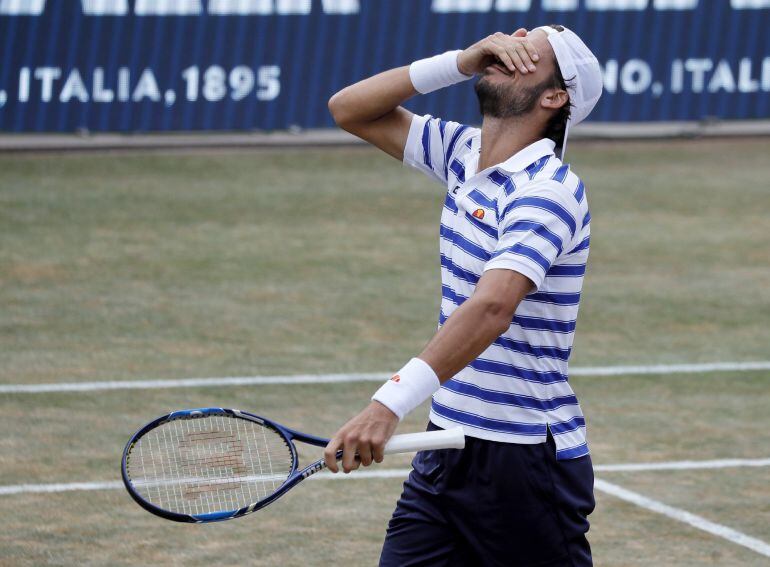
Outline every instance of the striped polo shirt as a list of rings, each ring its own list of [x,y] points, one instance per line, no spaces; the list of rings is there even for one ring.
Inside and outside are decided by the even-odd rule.
[[[585,188],[580,179],[554,155],[554,142],[544,138],[528,146],[504,162],[477,172],[480,148],[480,129],[425,116],[414,116],[404,151],[404,162],[420,170],[447,187],[440,225],[441,304],[439,326],[472,294],[482,273],[490,269],[516,270],[534,282],[535,288],[519,305],[509,327],[488,349],[439,389],[433,396],[430,420],[441,428],[462,425],[466,435],[489,440],[525,444],[544,443],[549,427],[555,441],[558,459],[576,458],[588,454],[583,413],[568,381],[568,361],[571,351],[589,245],[590,221]]]

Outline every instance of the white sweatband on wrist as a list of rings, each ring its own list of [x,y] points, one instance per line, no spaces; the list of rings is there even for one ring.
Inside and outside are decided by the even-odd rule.
[[[473,75],[468,76],[459,71],[456,59],[462,50],[456,50],[413,62],[409,68],[409,73],[412,84],[419,93],[424,94],[467,80],[471,79]]]
[[[430,397],[434,392],[440,388],[440,382],[436,374],[428,364],[419,358],[412,358],[403,368],[377,390],[371,399],[380,402],[397,415],[400,421],[406,415]]]

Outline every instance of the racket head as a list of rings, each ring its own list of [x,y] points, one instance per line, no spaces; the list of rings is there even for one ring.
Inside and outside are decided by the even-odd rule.
[[[192,523],[214,522],[238,517],[259,509],[287,490],[296,478],[298,459],[291,432],[274,422],[250,413],[224,408],[200,408],[173,412],[149,422],[133,435],[124,449],[121,468],[123,482],[131,497],[147,511],[169,520]]]

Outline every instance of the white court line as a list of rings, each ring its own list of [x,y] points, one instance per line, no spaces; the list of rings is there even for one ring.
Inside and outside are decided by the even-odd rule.
[[[694,364],[654,365],[619,366],[577,367],[569,369],[570,376],[611,376],[622,375],[675,374],[698,373],[729,371],[745,371],[770,370],[770,361],[752,361],[750,362],[725,362]]]
[[[752,550],[762,555],[770,557],[770,544],[723,525],[716,523],[694,514],[665,504],[619,486],[600,479],[595,479],[595,489],[646,509],[684,523]]]
[[[124,381],[103,381],[89,382],[0,385],[0,393],[30,393],[75,392],[109,390],[178,388],[223,386],[289,384],[310,384],[343,383],[365,381],[371,381],[380,382],[388,379],[392,375],[388,373],[362,373],[356,374],[295,375],[277,376],[229,377],[148,380]]]
[[[111,490],[124,488],[123,481],[102,481],[97,482],[56,483],[48,484],[25,484],[0,486],[0,496],[33,493],[51,493],[75,491],[88,491]],[[389,469],[356,471],[348,475],[344,474],[319,473],[308,478],[312,480],[356,480],[360,479],[405,478],[412,469]]]
[[[627,472],[648,471],[671,470],[688,470],[713,469],[739,467],[763,467],[770,466],[770,458],[766,459],[731,459],[696,461],[680,461],[653,463],[636,463],[595,465],[593,469],[597,472]]]
[[[86,482],[64,483],[38,484],[25,484],[0,486],[0,495],[12,495],[34,493],[53,493],[75,491],[88,491],[111,490],[118,489],[123,487],[123,483],[119,481],[102,481],[100,482]]]
[[[731,459],[700,461],[678,461],[655,463],[637,463],[594,465],[595,472],[619,472],[669,470],[686,470],[770,466],[770,457],[761,459]],[[25,484],[0,486],[0,495],[10,495],[30,493],[43,493],[79,491],[109,490],[123,488],[123,483],[118,481],[57,483],[47,484]],[[349,475],[342,474],[320,473],[309,478],[312,480],[334,480],[388,478],[405,478],[412,469],[404,468],[402,469],[390,469],[358,470]]]
[[[380,382],[389,378],[392,373],[349,373],[347,374],[322,374],[300,375],[202,378],[114,381],[104,381],[32,384],[12,384],[0,385],[0,393],[41,393],[144,389],[207,387],[217,386],[316,384],[362,382]],[[729,362],[693,364],[634,366],[614,366],[574,367],[569,370],[570,376],[604,376],[703,373],[726,371],[747,371],[770,370],[770,361],[757,361],[753,362]]]

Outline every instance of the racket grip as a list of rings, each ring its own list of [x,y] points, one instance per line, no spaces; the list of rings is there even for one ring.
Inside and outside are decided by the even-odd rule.
[[[461,427],[456,427],[451,429],[398,435],[393,436],[385,446],[384,451],[385,454],[392,454],[414,452],[424,450],[446,449],[450,448],[461,449],[465,447],[465,436]]]

